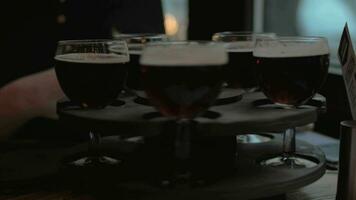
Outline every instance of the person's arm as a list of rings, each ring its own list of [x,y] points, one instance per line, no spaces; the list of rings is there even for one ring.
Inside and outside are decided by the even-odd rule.
[[[64,95],[59,85],[53,68],[46,71],[30,75],[19,79],[8,84],[0,89],[0,140],[7,138],[18,128],[31,119],[37,117],[41,117],[56,118],[56,102],[64,96]]]

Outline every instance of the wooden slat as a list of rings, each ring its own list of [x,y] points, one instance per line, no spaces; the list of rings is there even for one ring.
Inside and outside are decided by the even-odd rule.
[[[20,195],[12,195],[10,196],[0,195],[0,200],[92,200],[96,199],[90,196],[91,195],[83,194],[74,194],[70,192],[33,192],[35,193],[31,193]]]
[[[321,179],[314,183],[309,186],[300,189],[291,193],[287,194],[287,200],[334,200],[336,195],[337,179],[337,172],[333,171],[328,171]],[[36,192],[32,193],[16,196],[18,195],[7,196],[9,195],[0,195],[0,200],[94,200],[97,199],[87,194],[80,194],[68,192],[57,192],[53,193],[43,192]]]
[[[213,106],[209,109],[211,112],[205,116],[196,118],[198,132],[203,135],[227,136],[249,132],[257,132],[282,131],[288,128],[300,126],[317,121],[318,108],[313,106],[302,106],[298,109],[282,109],[278,106],[268,104],[264,105],[266,98],[262,93],[250,93],[243,96],[241,101],[224,105],[217,106]],[[69,126],[80,128],[88,128],[88,123],[93,128],[107,135],[119,134],[131,136],[148,136],[157,135],[167,124],[168,119],[160,116],[153,107],[138,104],[128,98],[125,105],[118,107],[109,106],[104,109],[94,110],[59,108],[58,112],[61,120]]]

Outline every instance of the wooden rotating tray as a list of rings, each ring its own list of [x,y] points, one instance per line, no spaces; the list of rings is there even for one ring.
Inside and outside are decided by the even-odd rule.
[[[40,177],[47,177],[46,181],[35,182],[44,184],[37,187],[41,188],[45,185],[58,190],[64,189],[75,190],[78,186],[81,192],[92,192],[92,186],[85,189],[82,188],[84,183],[98,185],[93,188],[108,188],[103,191],[105,195],[114,198],[125,200],[137,199],[148,200],[164,200],[168,199],[179,200],[183,199],[192,200],[200,199],[211,200],[225,200],[248,199],[262,198],[282,194],[299,188],[307,185],[319,179],[325,172],[325,160],[323,152],[318,148],[311,145],[305,142],[297,141],[297,152],[304,155],[318,163],[315,167],[303,169],[277,169],[258,165],[260,160],[270,156],[280,154],[282,147],[282,138],[280,134],[268,134],[272,139],[271,141],[255,144],[238,144],[236,162],[236,167],[233,173],[207,186],[192,187],[188,184],[182,184],[172,188],[162,188],[143,179],[123,180],[123,177],[128,177],[133,176],[137,173],[144,172],[148,165],[150,165],[150,157],[140,162],[126,163],[126,167],[103,168],[93,169],[86,171],[82,169],[72,171],[69,169],[64,171],[60,170],[64,158],[73,154],[76,154],[87,151],[87,147],[85,144],[77,146],[62,148],[56,148],[49,151],[42,148],[24,151],[10,151],[5,153],[1,153],[0,165],[0,169],[3,173],[0,174],[0,184],[4,187],[9,187],[9,183],[16,184],[25,180],[30,186],[34,187],[32,179],[41,180]],[[123,143],[120,141],[115,145],[111,145],[111,150],[106,150],[109,152],[117,152]],[[139,156],[139,158],[146,157],[143,155]]]
[[[197,130],[205,135],[218,136],[224,136],[242,134],[250,132],[278,132],[289,128],[308,124],[316,121],[318,112],[317,107],[306,105],[296,109],[281,109],[280,107],[270,104],[265,104],[267,101],[265,96],[261,93],[251,93],[243,96],[242,100],[224,105],[212,106],[204,116],[196,118],[197,124]],[[100,110],[84,110],[73,107],[64,107],[58,106],[58,113],[62,121],[73,127],[92,129],[100,132],[105,135],[147,136],[153,136],[159,134],[169,120],[161,116],[153,107],[136,103],[132,98],[127,98],[124,105],[116,107],[110,106]]]
[[[209,200],[225,200],[248,199],[256,199],[269,197],[284,194],[310,184],[324,175],[325,171],[325,158],[324,154],[320,149],[302,141],[297,141],[298,145],[297,152],[318,163],[315,167],[302,169],[286,169],[266,167],[258,165],[260,160],[272,155],[279,155],[282,147],[282,137],[278,134],[270,134],[273,138],[271,141],[258,144],[238,144],[238,152],[235,172],[227,177],[223,178],[212,185],[200,187],[192,187],[188,185],[180,185],[176,187],[167,189],[158,188],[148,184],[137,182],[123,183],[117,186],[119,192],[123,192],[126,194],[124,200],[134,197],[145,200],[163,200],[168,199],[179,200],[183,199],[192,200],[200,199]]]

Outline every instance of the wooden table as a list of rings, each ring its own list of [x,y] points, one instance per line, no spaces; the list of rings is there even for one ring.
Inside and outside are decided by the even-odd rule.
[[[287,200],[333,200],[335,199],[337,183],[337,175],[338,175],[336,171],[328,171],[321,179],[314,183],[306,187],[300,189],[296,191],[291,192],[287,194]],[[6,195],[0,194],[0,200],[93,200],[110,199],[110,197],[95,197],[95,195],[82,194],[78,193],[74,193],[70,191],[60,191],[56,192],[39,192],[27,193],[19,195]],[[119,199],[118,197],[114,199]]]
[[[290,200],[335,200],[336,194],[337,182],[337,178],[338,176],[337,171],[327,171],[326,173],[321,179],[314,183],[297,191],[292,192],[287,195],[287,199]]]

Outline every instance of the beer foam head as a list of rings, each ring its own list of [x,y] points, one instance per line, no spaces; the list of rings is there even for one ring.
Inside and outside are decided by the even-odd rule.
[[[55,60],[65,62],[81,63],[92,64],[105,64],[124,63],[129,62],[129,56],[113,54],[113,53],[108,54],[100,53],[71,53],[69,54],[64,54],[55,56]]]
[[[168,37],[164,34],[150,33],[136,33],[126,34],[122,33],[114,36],[115,39],[124,40],[127,42],[129,53],[135,55],[139,55],[141,54],[144,47],[147,43],[151,43],[158,42],[167,41]],[[115,52],[115,46],[113,49],[113,52]]]
[[[317,39],[313,39],[307,40],[309,39],[294,40],[286,38],[287,39],[261,41],[256,44],[253,54],[256,57],[269,57],[273,58],[286,57],[303,57],[323,55],[329,54],[329,49],[327,41],[321,38]]]
[[[128,48],[129,55],[130,54],[139,55],[141,54],[145,44],[127,44]],[[114,45],[110,47],[109,48],[110,52],[112,52],[118,54],[122,53],[126,51],[127,50],[122,47],[123,46],[118,45]]]
[[[124,40],[128,43],[144,43],[158,41],[164,41],[168,39],[166,35],[165,34],[155,33],[130,33],[128,34],[122,33],[118,34],[115,34],[114,37],[117,40]]]
[[[143,52],[141,56],[140,63],[141,65],[160,66],[198,66],[219,65],[223,65],[228,63],[228,57],[226,51],[223,45],[219,44],[204,44],[186,43],[188,44],[162,45],[152,45],[146,47]]]
[[[255,44],[253,41],[236,41],[232,42],[225,42],[224,45],[226,49],[227,52],[252,52]]]

